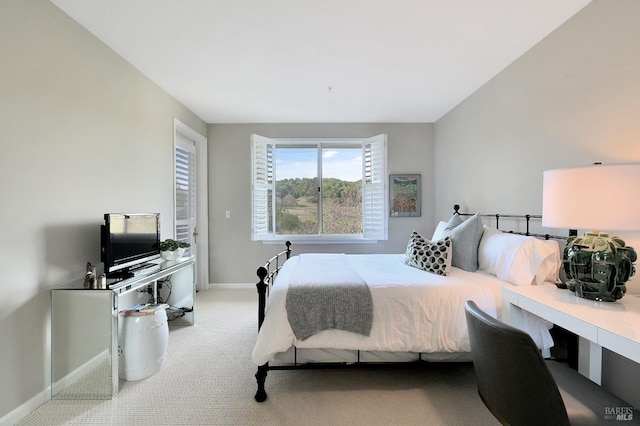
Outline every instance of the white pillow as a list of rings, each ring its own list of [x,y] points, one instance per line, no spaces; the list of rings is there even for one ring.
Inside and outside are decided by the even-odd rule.
[[[544,242],[534,237],[525,236],[514,234],[504,233],[496,229],[485,226],[484,232],[479,246],[478,255],[479,269],[483,270],[495,275],[499,278],[516,285],[530,285],[534,283],[541,283],[550,275],[551,264],[556,265],[555,261],[548,260],[555,255],[553,248]]]
[[[542,243],[548,246],[553,250],[553,254],[545,259],[540,266],[536,275],[536,283],[539,285],[545,282],[557,283],[561,282],[559,274],[562,267],[562,259],[558,242],[554,240],[538,240]]]
[[[444,221],[440,221],[437,226],[435,230],[431,239],[431,241],[437,241],[442,239],[442,235],[448,223]]]

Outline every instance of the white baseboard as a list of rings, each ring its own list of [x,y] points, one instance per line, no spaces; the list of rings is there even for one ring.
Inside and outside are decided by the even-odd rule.
[[[210,289],[256,289],[256,284],[254,283],[210,283],[208,287]]]
[[[35,410],[50,400],[50,395],[51,389],[49,387],[39,393],[4,416],[0,420],[0,425],[14,425]]]
[[[108,351],[104,351],[55,383],[52,387],[48,387],[0,419],[0,425],[13,425],[47,402],[51,399],[52,391],[54,395],[65,389],[68,386],[76,381],[95,368],[109,356]]]
[[[56,395],[80,379],[100,365],[104,361],[109,359],[109,350],[105,350],[84,364],[57,381],[52,386],[52,394]],[[117,356],[116,352],[115,356]]]

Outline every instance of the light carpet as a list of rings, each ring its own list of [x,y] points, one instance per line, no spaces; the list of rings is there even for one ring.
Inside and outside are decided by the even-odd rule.
[[[257,293],[250,289],[216,289],[197,293],[195,327],[170,327],[168,355],[160,371],[151,377],[138,381],[120,381],[120,392],[114,400],[51,400],[20,421],[20,425],[320,425],[492,425],[498,424],[478,397],[473,367],[469,364],[424,364],[417,367],[398,367],[378,369],[271,371],[266,380],[267,401],[259,404],[254,400],[256,367],[250,357],[257,332]]]

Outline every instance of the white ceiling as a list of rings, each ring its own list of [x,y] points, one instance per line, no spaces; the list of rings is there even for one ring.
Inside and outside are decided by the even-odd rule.
[[[207,123],[420,122],[434,122],[471,94],[587,4],[589,0],[93,0],[50,0]]]

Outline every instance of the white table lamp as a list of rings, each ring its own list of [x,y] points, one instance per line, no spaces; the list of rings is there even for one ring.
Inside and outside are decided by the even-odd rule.
[[[563,266],[568,279],[567,286],[577,295],[588,299],[604,301],[614,301],[623,297],[626,291],[625,282],[636,272],[633,263],[638,258],[635,249],[628,247],[619,237],[611,237],[606,233],[598,230],[617,231],[631,231],[640,230],[640,163],[604,165],[598,164],[591,166],[563,169],[548,170],[543,173],[543,193],[542,226],[553,228],[560,228],[593,230],[582,237],[570,236],[564,249]]]

